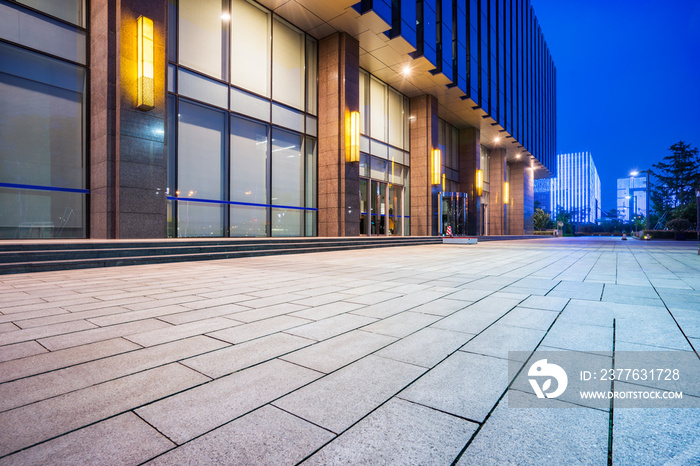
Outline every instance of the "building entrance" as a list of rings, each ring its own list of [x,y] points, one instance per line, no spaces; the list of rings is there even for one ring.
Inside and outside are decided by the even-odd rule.
[[[453,236],[462,236],[467,235],[467,215],[468,211],[467,194],[459,192],[444,192],[440,194],[440,214],[439,218],[441,219],[439,229],[442,235],[446,235],[448,226],[449,226]]]
[[[403,204],[402,200],[403,186],[366,179],[360,179],[360,202],[361,206],[360,221],[360,234],[365,235],[372,235],[399,236],[403,235]]]

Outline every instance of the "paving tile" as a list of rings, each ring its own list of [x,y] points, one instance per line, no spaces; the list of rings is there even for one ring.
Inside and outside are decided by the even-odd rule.
[[[18,330],[4,333],[0,333],[0,346],[48,337],[76,332],[89,329],[96,328],[97,326],[87,321],[82,320],[78,321],[57,324],[34,328]]]
[[[603,290],[603,283],[588,283],[563,281],[549,292],[546,296],[553,297],[573,298],[587,300],[600,301]]]
[[[118,314],[108,315],[100,317],[90,318],[89,321],[101,327],[143,320],[153,318],[157,318],[168,315],[181,313],[190,310],[190,309],[183,306],[175,305],[166,305],[168,306],[154,307],[156,306],[147,309],[125,312]]]
[[[146,347],[156,345],[197,335],[200,335],[214,331],[221,330],[241,325],[241,323],[228,319],[220,317],[213,318],[179,325],[170,326],[166,328],[137,333],[123,337],[133,342]]]
[[[325,304],[310,308],[295,312],[289,315],[306,319],[318,320],[325,319],[338,315],[356,310],[365,307],[365,305],[361,304],[345,302],[334,302]]]
[[[266,307],[248,310],[236,313],[234,318],[242,322],[252,322],[282,315],[289,314],[307,309],[306,306],[285,302]]]
[[[540,341],[545,334],[545,330],[538,330],[523,328],[513,327],[503,324],[499,321],[472,339],[459,350],[462,351],[507,359],[515,356],[508,353],[511,352],[529,352],[534,351]],[[528,358],[519,358],[523,361]]]
[[[470,302],[474,302],[484,298],[488,296],[494,292],[493,290],[480,289],[464,289],[454,293],[447,295],[446,298],[454,300],[466,301]]]
[[[492,357],[458,351],[439,364],[397,396],[400,398],[417,403],[480,423],[496,403],[505,390],[509,382],[507,361]]]
[[[438,300],[447,294],[443,292],[427,291],[423,291],[410,294],[359,309],[353,312],[353,314],[362,315],[381,319],[386,318],[403,311],[411,309],[424,304]]]
[[[266,307],[272,306],[277,304],[286,303],[292,301],[296,299],[303,298],[303,296],[295,294],[290,293],[262,298],[257,298],[238,302],[242,305],[256,309]]]
[[[531,296],[519,304],[520,307],[556,311],[562,311],[569,301],[567,298],[563,298],[547,296]]]
[[[700,455],[700,443],[697,434],[700,430],[700,409],[643,409],[628,408],[614,410],[613,437],[613,464],[669,464],[684,465],[696,464]]]
[[[406,336],[416,331],[428,326],[438,320],[441,317],[432,315],[406,311],[392,316],[374,323],[363,328],[364,331],[401,338]]]
[[[225,305],[194,310],[158,317],[161,320],[176,325],[193,322],[199,320],[209,319],[214,317],[227,316],[249,310],[250,308],[234,304],[229,304]]]
[[[565,403],[554,400],[548,400],[559,407],[552,408],[508,409],[507,394],[497,407],[464,453],[457,464],[464,465],[543,464],[549,465],[572,464],[607,464],[609,414],[605,412],[588,408],[575,408]]]
[[[0,323],[0,333],[2,333],[19,330],[21,327],[10,322],[6,322],[8,323]]]
[[[560,280],[552,280],[537,278],[532,278],[526,277],[516,281],[510,286],[526,288],[526,289],[541,290],[549,291],[557,285],[559,284]]]
[[[361,330],[355,330],[315,344],[283,356],[284,360],[325,373],[329,373],[371,353],[397,340],[392,337],[365,332]]]
[[[363,327],[377,321],[377,319],[349,314],[342,314],[307,324],[285,331],[291,334],[318,341],[327,339],[348,331]]]
[[[146,464],[157,465],[188,464],[192,463],[207,464],[293,465],[298,463],[314,451],[333,438],[333,434],[270,405],[267,405],[216,429],[157,458]]]
[[[376,352],[375,355],[427,368],[431,368],[467,342],[473,335],[428,327],[407,336]]]
[[[119,337],[136,333],[170,327],[170,324],[154,319],[134,322],[98,328],[40,339],[39,342],[50,351],[54,351],[71,347],[78,346]]]
[[[364,294],[359,294],[353,297],[347,298],[343,301],[352,303],[369,305],[376,304],[396,298],[403,296],[399,293],[394,293],[382,291],[375,291],[375,292]],[[351,290],[346,290],[346,293],[350,293]]]
[[[542,345],[555,348],[587,352],[612,352],[613,332],[612,328],[593,325],[589,325],[557,321],[543,340]]]
[[[36,403],[0,413],[0,437],[4,438],[0,445],[0,455],[5,455],[129,410],[204,382],[209,379],[179,364],[167,365],[90,387]]]
[[[557,313],[547,310],[535,309],[518,306],[510,311],[501,318],[498,323],[513,327],[517,327],[525,329],[547,330],[557,317]]]
[[[136,410],[137,414],[177,444],[182,443],[216,428],[304,385],[318,378],[322,374],[279,360],[273,360],[266,363],[217,379],[205,384],[164,399]]]
[[[236,344],[292,328],[309,323],[309,320],[290,316],[278,316],[267,319],[240,325],[222,330],[215,331],[208,334],[209,336]]]
[[[276,401],[273,404],[306,420],[336,433],[340,433],[383,403],[424,372],[423,368],[375,356],[368,356]]]
[[[460,300],[455,300],[446,298],[442,298],[410,309],[412,312],[416,312],[440,316],[447,316],[469,305],[471,303]]]
[[[327,294],[323,294],[316,296],[312,296],[306,297],[302,299],[297,299],[291,302],[306,306],[321,306],[326,304],[338,302],[348,298],[352,298],[354,295],[343,293],[329,293]]]
[[[104,307],[94,310],[76,312],[72,312],[23,320],[16,322],[19,327],[24,329],[56,324],[66,322],[90,319],[107,315],[112,315],[125,312],[125,309],[120,307]]]
[[[274,358],[314,343],[312,340],[282,333],[276,333],[270,335],[184,360],[183,364],[213,378],[218,378]]]
[[[494,322],[508,311],[500,310],[481,311],[471,307],[467,307],[431,325],[432,327],[436,328],[473,334],[477,334]]]
[[[192,338],[145,349],[125,353],[21,379],[0,384],[0,411],[10,409],[101,383],[186,358],[218,349],[227,345],[223,342],[202,336]]]
[[[311,465],[346,464],[450,464],[477,428],[477,424],[399,399],[391,399],[318,452],[305,463]]]
[[[35,341],[26,341],[28,342],[17,343],[0,347],[0,363],[13,360],[27,357],[47,352],[48,350]]]
[[[56,315],[66,315],[70,313],[64,309],[58,308],[51,304],[48,308],[39,310],[10,313],[0,315],[0,322],[4,323],[13,322],[18,322],[24,320],[32,319]]]
[[[174,444],[134,414],[129,412],[61,436],[0,460],[0,464],[66,464],[138,464],[172,448]]]
[[[140,346],[126,340],[117,338],[80,346],[49,352],[35,342],[28,342],[40,347],[43,351],[34,354],[30,354],[20,359],[15,359],[0,363],[0,383],[62,368],[138,349]]]

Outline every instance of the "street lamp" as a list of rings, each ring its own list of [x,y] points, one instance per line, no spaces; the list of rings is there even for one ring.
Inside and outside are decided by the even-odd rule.
[[[646,208],[645,217],[645,229],[649,231],[649,209],[650,187],[650,170],[635,170],[629,173],[631,177],[635,177],[642,173],[646,173],[645,202],[645,210]]]

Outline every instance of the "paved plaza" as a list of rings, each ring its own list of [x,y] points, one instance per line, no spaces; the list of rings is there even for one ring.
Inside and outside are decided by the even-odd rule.
[[[0,276],[0,464],[387,464],[608,464],[610,454],[614,464],[698,464],[700,460],[700,409],[615,409],[612,403],[581,405],[562,395],[548,408],[509,408],[509,397],[524,396],[508,366],[524,367],[533,352],[571,350],[608,364],[618,351],[680,351],[700,362],[700,260],[695,242],[621,240],[617,238],[553,238],[532,240],[484,242],[477,245],[430,245]],[[684,397],[700,400],[700,385],[688,386]],[[511,351],[527,352],[516,358]]]

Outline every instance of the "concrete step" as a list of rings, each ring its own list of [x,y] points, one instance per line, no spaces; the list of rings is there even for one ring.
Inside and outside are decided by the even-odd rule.
[[[384,247],[409,246],[441,243],[441,237],[361,237],[359,238],[295,238],[262,240],[258,239],[236,239],[220,241],[204,240],[173,240],[130,242],[114,242],[119,245],[115,247],[108,242],[77,242],[52,244],[44,242],[40,245],[34,244],[19,244],[14,249],[5,244],[0,251],[0,274],[4,274],[115,266],[238,258],[282,254],[290,254]]]

